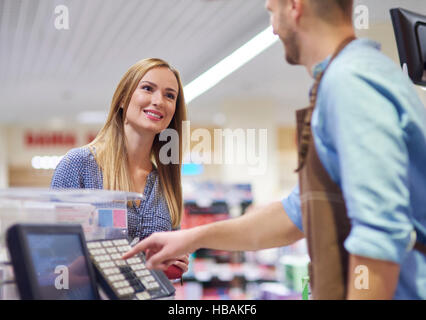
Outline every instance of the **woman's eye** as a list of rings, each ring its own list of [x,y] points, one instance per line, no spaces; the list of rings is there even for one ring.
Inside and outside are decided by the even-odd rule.
[[[175,99],[175,95],[170,93],[166,94],[166,96],[170,99],[174,100]]]
[[[152,87],[148,85],[144,85],[143,87],[142,85],[142,89],[148,91],[152,91]]]

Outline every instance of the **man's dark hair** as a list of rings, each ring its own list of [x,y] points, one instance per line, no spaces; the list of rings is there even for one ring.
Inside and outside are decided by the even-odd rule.
[[[309,0],[316,14],[324,20],[330,22],[334,22],[338,19],[343,19],[348,21],[352,21],[353,4],[353,0]],[[337,16],[338,13],[341,16]]]

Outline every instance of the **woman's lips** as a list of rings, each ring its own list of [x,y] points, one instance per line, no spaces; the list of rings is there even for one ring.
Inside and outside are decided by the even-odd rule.
[[[143,111],[150,120],[159,121],[163,118],[163,116],[160,112],[152,110],[145,110]]]

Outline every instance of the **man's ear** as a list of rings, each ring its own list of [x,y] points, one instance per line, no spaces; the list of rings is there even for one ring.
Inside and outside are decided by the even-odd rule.
[[[307,1],[311,1],[309,0],[287,0],[289,7],[290,5],[289,11],[290,9],[290,15],[293,21],[297,23],[298,23],[304,11],[307,4],[306,3]]]

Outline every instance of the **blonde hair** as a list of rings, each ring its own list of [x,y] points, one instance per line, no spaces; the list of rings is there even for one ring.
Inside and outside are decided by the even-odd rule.
[[[176,109],[173,117],[168,127],[177,131],[179,138],[179,146],[172,146],[179,148],[179,164],[172,163],[165,165],[160,161],[159,152],[162,146],[168,142],[159,140],[159,133],[155,136],[151,151],[151,157],[158,171],[161,188],[169,209],[173,228],[179,227],[182,217],[183,205],[181,181],[182,147],[182,121],[186,121],[186,108],[184,97],[183,88],[178,71],[174,69],[166,62],[160,59],[150,58],[139,61],[129,68],[120,81],[113,96],[109,114],[106,122],[94,140],[88,145],[102,171],[103,177],[103,188],[111,190],[132,191],[132,181],[129,177],[127,152],[125,143],[124,124],[125,116],[132,96],[143,76],[151,69],[165,67],[172,71],[176,77],[179,88],[176,103]]]

